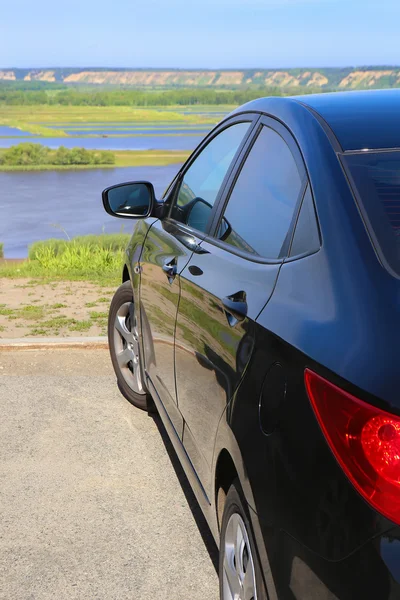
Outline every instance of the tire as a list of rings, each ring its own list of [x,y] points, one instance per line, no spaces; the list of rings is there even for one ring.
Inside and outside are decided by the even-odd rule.
[[[108,340],[111,359],[116,376],[119,389],[125,398],[136,407],[143,410],[149,410],[152,406],[151,398],[145,386],[141,361],[140,340],[135,317],[135,307],[131,282],[128,280],[118,288],[112,300],[109,311],[108,324]]]
[[[226,498],[221,527],[219,562],[219,572],[220,600],[268,600],[262,576],[249,519],[242,497],[239,481],[237,479],[230,487]],[[238,539],[242,541],[241,549],[237,547]]]

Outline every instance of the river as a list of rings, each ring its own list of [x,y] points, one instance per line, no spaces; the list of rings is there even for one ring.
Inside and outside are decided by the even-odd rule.
[[[22,258],[27,256],[28,247],[32,242],[54,237],[61,238],[66,236],[60,228],[64,229],[70,237],[77,235],[117,232],[123,227],[126,232],[132,231],[132,221],[113,218],[106,214],[102,206],[101,193],[105,187],[119,182],[137,180],[147,180],[153,182],[158,198],[177,172],[180,165],[171,165],[162,167],[135,167],[69,171],[15,172],[0,172],[0,242],[4,243],[5,258]]]

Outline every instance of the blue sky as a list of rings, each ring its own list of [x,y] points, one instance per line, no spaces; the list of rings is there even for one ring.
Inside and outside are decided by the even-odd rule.
[[[89,66],[200,68],[265,68],[313,66],[400,65],[399,25],[400,21],[400,0],[244,0],[129,0],[3,0],[0,12],[0,67]]]

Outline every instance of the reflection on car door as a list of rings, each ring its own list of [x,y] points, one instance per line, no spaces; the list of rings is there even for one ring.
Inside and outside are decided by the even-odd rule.
[[[269,127],[263,125],[258,132],[254,143],[236,179],[233,172],[227,187],[229,200],[215,221],[215,236],[206,238],[201,245],[203,254],[194,254],[181,274],[181,295],[176,325],[175,348],[175,361],[178,404],[184,420],[183,443],[208,496],[211,484],[210,479],[215,438],[219,421],[236,388],[249,361],[254,344],[254,321],[272,294],[282,261],[287,251],[298,207],[305,189],[304,171],[296,161],[283,137]]]
[[[157,220],[151,227],[148,233],[141,258],[141,281],[140,298],[145,370],[150,379],[150,383],[161,399],[178,434],[182,434],[182,419],[176,404],[174,356],[174,334],[177,309],[180,291],[179,274],[186,265],[192,254],[191,246],[195,246],[200,240],[194,236],[181,238],[177,229],[173,224]]]
[[[214,440],[219,420],[232,396],[251,355],[254,342],[254,322],[273,289],[279,269],[279,264],[265,265],[250,262],[204,240],[201,248],[208,253],[194,255],[181,275],[181,293],[176,330],[175,355],[178,404],[184,419],[183,443],[207,494],[213,452]]]
[[[241,120],[235,119],[225,126],[207,141],[177,180],[176,186],[171,192],[172,209],[170,215],[153,223],[148,233],[141,258],[141,285],[140,294],[141,314],[144,348],[144,366],[153,393],[157,393],[166,409],[178,435],[182,437],[182,418],[177,406],[176,396],[174,357],[174,336],[176,316],[180,293],[180,274],[204,236],[213,214],[213,206],[233,164],[251,124],[251,118],[247,117]]]

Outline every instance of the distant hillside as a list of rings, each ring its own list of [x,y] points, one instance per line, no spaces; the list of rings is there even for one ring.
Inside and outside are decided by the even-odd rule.
[[[75,85],[107,85],[130,86],[144,88],[203,87],[238,88],[246,86],[255,86],[285,88],[294,88],[298,87],[328,89],[366,89],[400,87],[400,67],[363,67],[355,68],[288,69],[284,70],[189,70],[140,70],[89,68],[13,69],[0,69],[0,81],[22,81],[53,82]]]

